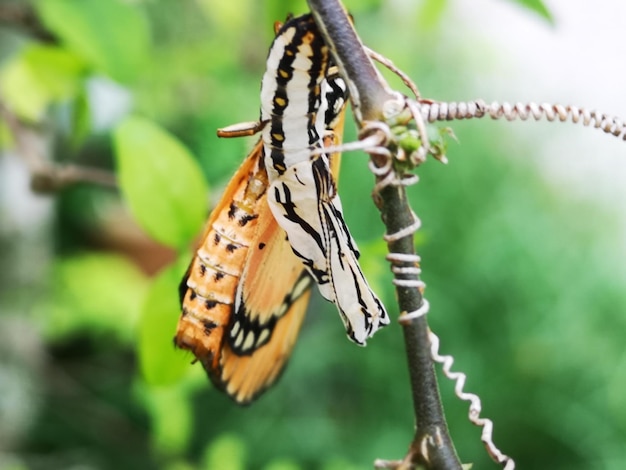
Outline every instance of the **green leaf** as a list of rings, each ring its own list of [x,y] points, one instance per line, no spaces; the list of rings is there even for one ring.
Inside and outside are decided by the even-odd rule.
[[[270,462],[269,464],[265,466],[263,470],[301,470],[302,468],[298,463],[292,460],[284,458],[280,458]]]
[[[420,29],[433,29],[438,24],[439,24],[448,5],[448,0],[425,0],[419,10],[419,14],[418,16]]]
[[[223,434],[213,441],[206,449],[204,455],[202,469],[207,470],[220,470],[226,468],[230,470],[243,470],[246,466],[246,448],[242,440],[237,436],[230,434]]]
[[[85,73],[85,64],[81,59],[69,51],[60,47],[44,45],[34,44],[24,50],[23,57],[26,62],[37,76],[43,87],[46,88],[54,99],[59,99],[68,98],[74,95],[78,90]]]
[[[177,287],[187,266],[180,261],[165,269],[155,278],[147,294],[142,307],[139,325],[138,352],[141,372],[147,383],[151,385],[166,385],[178,381],[190,368],[191,358],[189,354],[174,348],[173,341],[180,312],[180,307]]]
[[[74,149],[78,148],[89,134],[91,127],[91,111],[87,91],[86,89],[82,89],[76,96],[72,106],[71,125],[72,123],[70,140],[71,144]]]
[[[46,108],[51,100],[51,96],[25,61],[20,57],[16,57],[4,66],[0,75],[0,95],[2,95],[8,107],[12,109],[20,118],[31,121],[36,121],[41,118]]]
[[[554,19],[549,9],[547,8],[542,0],[509,0],[520,5],[538,14],[546,20],[551,24],[554,24]]]
[[[382,3],[383,4],[382,0],[347,0],[343,2],[345,7],[351,14],[355,14],[363,12],[374,11],[381,8]]]
[[[175,386],[171,387],[149,387],[144,384],[136,384],[140,385],[135,389],[144,403],[150,414],[151,420],[151,439],[153,447],[161,454],[172,456],[179,455],[185,451],[191,437],[193,418],[191,403],[187,391],[182,387]]]
[[[53,46],[31,45],[10,60],[3,69],[0,75],[0,92],[11,109],[21,118],[32,121],[39,120],[51,102],[68,98],[77,92],[84,72],[84,65],[78,58],[62,48]]]
[[[133,81],[141,70],[145,60],[149,57],[149,33],[148,22],[142,13],[135,7],[119,0],[44,0],[36,3],[39,14],[46,26],[60,38],[64,44],[83,58],[96,69],[122,82]]]
[[[391,285],[391,274],[387,265],[381,262],[388,253],[388,248],[386,242],[381,239],[375,239],[370,241],[364,242],[359,241],[358,244],[361,254],[359,261],[361,267],[370,285],[375,292],[382,293],[389,289]]]
[[[131,341],[147,284],[145,277],[136,267],[123,257],[110,255],[90,254],[61,259],[55,263],[50,277],[52,281],[51,298],[38,309],[46,336],[51,340],[60,340],[68,336],[87,331],[95,335],[106,333],[113,334],[120,340],[126,342]]]
[[[173,247],[182,248],[197,234],[205,220],[208,209],[206,200],[208,189],[199,166],[189,151],[175,138],[151,121],[136,117],[128,117],[114,131],[115,152],[120,186],[134,216],[141,226],[153,237],[160,242]]]

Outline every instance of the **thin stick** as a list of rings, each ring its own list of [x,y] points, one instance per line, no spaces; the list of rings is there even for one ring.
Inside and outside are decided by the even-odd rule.
[[[461,465],[448,432],[430,350],[429,332],[426,315],[410,315],[402,321],[417,429],[407,455],[401,462],[377,462],[376,466],[410,469],[418,465],[427,469],[462,469]],[[348,82],[353,107],[358,124],[363,127],[363,121],[381,120],[384,115],[385,106],[396,97],[382,77],[373,66],[345,11],[338,0],[308,0],[309,5],[344,79]],[[403,184],[381,184],[389,172],[376,172],[380,190],[375,199],[387,228],[389,252],[395,255],[407,255],[411,261],[416,259],[412,232],[397,238],[393,235],[405,234],[404,229],[416,225],[416,220],[408,202]],[[422,284],[415,261],[404,262],[395,263],[396,273],[396,291],[401,312],[423,312]],[[380,167],[384,158],[374,159]]]
[[[113,188],[117,187],[115,175],[111,172],[106,170],[72,164],[66,165],[55,165],[45,159],[40,148],[40,136],[34,131],[22,123],[4,104],[0,101],[0,116],[5,122],[15,141],[17,154],[23,159],[31,174],[31,187],[35,192],[44,193],[55,192],[72,185],[80,183],[93,184]]]

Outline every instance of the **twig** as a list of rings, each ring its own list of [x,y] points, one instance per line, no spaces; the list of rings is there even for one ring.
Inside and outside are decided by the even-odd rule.
[[[402,461],[392,462],[377,461],[375,465],[386,468],[411,469],[419,465],[427,469],[462,469],[461,465],[448,432],[430,351],[429,329],[425,315],[427,308],[422,295],[423,284],[419,278],[418,258],[415,252],[412,232],[418,227],[418,221],[408,203],[403,181],[389,181],[389,175],[395,178],[389,164],[389,151],[383,147],[378,147],[371,151],[379,191],[375,191],[375,199],[388,233],[387,239],[389,252],[397,258],[391,260],[396,278],[396,288],[402,321],[414,406],[417,429],[407,455]],[[337,0],[307,0],[318,25],[331,49],[341,73],[348,84],[355,116],[360,127],[367,121],[382,120],[386,114],[386,107],[398,99],[370,61],[343,8]]]
[[[0,116],[6,123],[15,141],[17,153],[24,161],[29,170],[31,177],[31,187],[35,192],[42,193],[55,192],[72,185],[80,183],[86,183],[115,188],[117,184],[114,174],[106,170],[72,164],[66,165],[55,165],[45,159],[41,144],[41,136],[35,131],[22,123],[4,104],[0,101]]]
[[[315,20],[331,50],[332,55],[340,70],[342,75],[346,80],[350,94],[353,112],[357,122],[382,119],[383,115],[383,104],[393,98],[393,93],[378,71],[373,65],[346,12],[338,0],[309,0],[308,2]]]
[[[37,39],[46,42],[56,42],[56,38],[43,25],[32,8],[26,5],[8,4],[4,5],[0,5],[0,25],[14,26],[27,32]]]

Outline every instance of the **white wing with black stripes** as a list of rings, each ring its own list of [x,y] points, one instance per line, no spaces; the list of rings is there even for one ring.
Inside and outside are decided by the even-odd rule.
[[[369,286],[358,264],[359,252],[344,220],[340,201],[325,155],[321,155],[312,162],[306,161],[288,167],[285,173],[273,181],[268,191],[268,203],[279,225],[286,231],[290,245],[317,283],[321,294],[328,300],[336,304],[350,338],[361,345],[380,327],[389,323],[389,318],[381,302]]]
[[[322,148],[324,132],[336,115],[339,100],[345,100],[345,85],[341,79],[328,76],[330,58],[328,48],[323,42],[312,17],[306,15],[286,23],[279,32],[270,50],[262,83],[261,121],[268,122],[263,130],[264,158],[270,184],[268,191],[268,204],[277,222],[285,231],[292,249],[316,281],[323,296],[337,306],[350,338],[361,345],[379,328],[389,323],[389,318],[381,302],[369,286],[360,269],[358,262],[359,252],[344,220],[340,201],[330,169],[327,154],[313,155],[313,150]]]

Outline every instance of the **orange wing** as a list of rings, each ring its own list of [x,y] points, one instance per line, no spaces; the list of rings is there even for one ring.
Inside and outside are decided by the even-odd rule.
[[[311,282],[305,273],[301,262],[293,253],[282,230],[275,222],[266,201],[267,178],[262,159],[262,143],[259,142],[238,170],[227,187],[222,199],[211,215],[196,254],[180,286],[182,312],[174,342],[178,347],[190,350],[203,365],[214,384],[239,403],[249,403],[278,378],[293,348],[308,304]]]
[[[196,253],[179,287],[182,309],[174,342],[180,348],[190,350],[203,365],[213,383],[241,405],[250,403],[278,379],[293,349],[307,308],[312,280],[303,267],[301,260],[294,255],[284,232],[276,222],[267,203],[268,178],[263,162],[263,144],[259,141],[230,181],[222,198],[211,214]],[[344,113],[342,111],[324,141],[326,146],[338,146],[342,134]],[[331,171],[336,179],[339,173],[340,153],[331,156]]]

